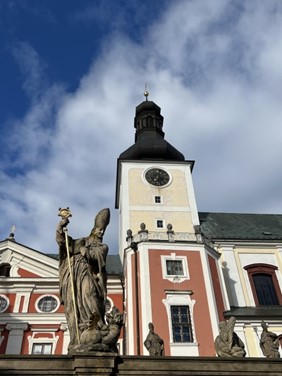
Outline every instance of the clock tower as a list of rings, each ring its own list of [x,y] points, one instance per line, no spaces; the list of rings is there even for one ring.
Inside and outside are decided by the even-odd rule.
[[[125,353],[131,355],[144,355],[149,354],[143,344],[147,336],[149,323],[153,322],[156,332],[165,341],[165,355],[214,355],[213,339],[217,334],[217,323],[224,304],[220,287],[217,263],[219,255],[205,245],[199,233],[199,220],[192,179],[192,172],[194,161],[185,160],[184,155],[165,140],[163,129],[163,118],[160,107],[146,97],[146,100],[136,107],[136,113],[134,122],[135,132],[135,143],[119,156],[117,168],[116,206],[119,210],[120,225],[119,250],[124,269],[125,303],[126,320],[125,325]]]

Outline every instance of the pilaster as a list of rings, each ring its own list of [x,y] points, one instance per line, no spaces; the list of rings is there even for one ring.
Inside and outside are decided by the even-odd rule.
[[[6,326],[6,330],[10,331],[9,332],[8,341],[7,343],[6,354],[21,354],[22,343],[23,339],[24,331],[28,330],[28,323],[8,323]]]

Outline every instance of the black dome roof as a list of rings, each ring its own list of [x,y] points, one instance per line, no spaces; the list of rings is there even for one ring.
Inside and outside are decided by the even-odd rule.
[[[169,160],[173,160],[184,161],[185,159],[183,154],[176,149],[164,139],[163,124],[163,118],[160,107],[153,102],[147,100],[136,106],[136,113],[134,123],[134,127],[136,128],[135,139],[135,143],[120,155],[119,159],[146,159]]]

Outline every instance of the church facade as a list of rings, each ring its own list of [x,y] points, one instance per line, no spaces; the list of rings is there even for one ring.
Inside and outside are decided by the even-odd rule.
[[[120,354],[131,355],[149,355],[144,343],[147,336],[149,323],[153,323],[156,333],[164,340],[164,353],[168,356],[215,356],[214,341],[219,332],[218,323],[235,316],[236,320],[235,331],[244,343],[247,357],[263,357],[260,346],[261,324],[263,319],[272,333],[282,334],[282,215],[215,213],[198,212],[192,177],[194,161],[186,160],[183,154],[165,140],[163,129],[163,120],[160,107],[147,99],[137,107],[134,123],[135,131],[135,143],[119,156],[117,165],[116,202],[120,220],[119,255],[109,256],[107,261],[108,283],[107,309],[117,306],[124,314],[125,325],[119,343]],[[58,261],[53,255],[44,254],[15,242],[14,236],[0,242],[0,354],[26,354],[39,353],[66,354],[69,339],[67,326],[59,296]]]
[[[59,290],[58,255],[44,254],[16,242],[12,233],[9,238],[0,243],[0,350],[0,354],[66,354],[70,338],[64,311],[64,307],[61,303]],[[108,259],[108,292],[106,310],[110,310],[114,305],[123,311],[123,293],[121,281],[121,265],[119,261],[119,257],[110,255]],[[122,352],[122,339],[120,339],[118,345],[121,354]]]

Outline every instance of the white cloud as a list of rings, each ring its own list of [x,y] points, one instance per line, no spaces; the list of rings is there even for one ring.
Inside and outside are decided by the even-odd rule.
[[[45,81],[45,71],[46,67],[44,63],[40,58],[38,54],[32,46],[27,42],[18,42],[12,47],[12,52],[22,72],[22,76],[24,77],[23,84],[23,88],[28,96],[33,102],[37,100],[45,89],[47,83]]]
[[[75,93],[68,93],[59,83],[46,87],[46,80],[42,78],[42,60],[26,43],[20,52],[25,88],[33,101],[24,119],[18,119],[14,125],[17,137],[13,138],[15,159],[7,162],[9,167],[16,170],[12,178],[3,170],[1,174],[1,238],[7,236],[11,225],[17,224],[16,240],[47,252],[56,252],[54,236],[58,206],[69,206],[73,212],[70,228],[71,235],[75,237],[87,235],[91,228],[95,214],[103,207],[111,207],[112,221],[104,239],[110,244],[111,252],[117,252],[117,213],[114,209],[116,158],[135,141],[133,123],[135,107],[142,100],[141,93],[146,82],[151,93],[149,98],[162,107],[162,112],[165,117],[164,129],[167,140],[185,154],[188,159],[195,159],[194,179],[197,200],[200,210],[266,212],[282,212],[280,166],[282,150],[280,146],[281,135],[281,76],[282,10],[276,1],[264,2],[188,1],[175,1],[149,29],[143,31],[143,42],[137,45],[127,36],[119,33],[104,41],[103,52],[84,75]]]

